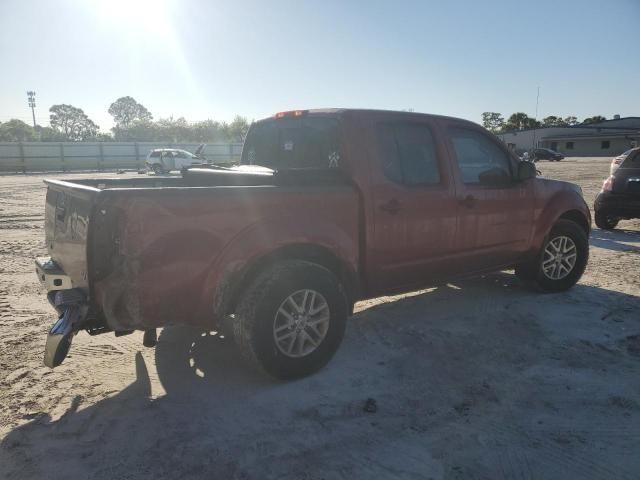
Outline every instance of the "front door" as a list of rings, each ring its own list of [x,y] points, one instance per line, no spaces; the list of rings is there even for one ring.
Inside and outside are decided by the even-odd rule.
[[[376,295],[428,284],[430,280],[441,275],[443,269],[447,264],[447,256],[453,253],[456,227],[456,202],[454,186],[446,159],[446,145],[438,139],[429,120],[419,122],[399,121],[388,123],[379,123],[375,128],[376,155],[370,167],[374,224],[373,239],[373,270],[371,289]]]
[[[497,139],[478,128],[457,126],[453,124],[446,129],[449,142],[449,150],[455,170],[458,211],[456,250],[458,259],[462,260],[466,273],[496,268],[509,265],[520,257],[527,249],[532,229],[533,211],[533,189],[532,182],[517,182],[515,172],[518,164]],[[494,176],[503,174],[506,180],[499,186],[484,180],[488,172]]]

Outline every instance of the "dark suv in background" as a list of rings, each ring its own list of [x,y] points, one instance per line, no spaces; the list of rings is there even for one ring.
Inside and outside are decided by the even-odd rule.
[[[626,152],[612,161],[611,174],[605,181],[601,191],[596,198],[594,206],[595,214],[595,224],[602,229],[615,229],[620,219],[640,218],[640,146]]]
[[[544,160],[555,161],[559,161],[565,158],[563,154],[547,148],[537,148],[532,150],[531,155],[533,161]]]

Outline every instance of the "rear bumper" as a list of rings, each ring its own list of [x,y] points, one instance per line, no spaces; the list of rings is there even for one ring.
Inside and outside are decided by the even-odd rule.
[[[58,313],[59,317],[50,330],[47,336],[44,355],[44,364],[52,369],[61,364],[68,352],[74,335],[81,329],[87,317],[88,307],[85,295],[81,289],[73,287],[73,283],[70,277],[49,257],[40,257],[35,260],[36,273],[41,284],[47,289],[49,301]]]
[[[35,263],[36,273],[41,284],[49,291],[62,290],[66,290],[74,288],[70,277],[49,257],[37,257]]]
[[[607,215],[616,216],[626,218],[640,218],[640,195],[621,194],[608,192],[600,192],[596,198],[594,204],[594,209],[596,213],[601,212],[606,212]]]

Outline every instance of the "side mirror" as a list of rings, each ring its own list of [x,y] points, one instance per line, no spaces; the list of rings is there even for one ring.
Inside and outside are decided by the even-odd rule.
[[[488,170],[479,174],[478,178],[481,185],[492,187],[506,187],[513,184],[513,180],[511,176],[501,168],[492,168]]]
[[[518,168],[517,177],[519,181],[525,181],[531,178],[535,178],[537,174],[535,164],[529,161],[520,161],[518,164]]]

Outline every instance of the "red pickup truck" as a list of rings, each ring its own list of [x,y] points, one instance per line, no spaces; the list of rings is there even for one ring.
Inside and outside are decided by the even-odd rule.
[[[64,360],[74,334],[83,329],[91,333],[145,331],[145,342],[153,346],[156,327],[184,323],[207,331],[228,327],[244,356],[272,375],[285,379],[310,374],[327,363],[341,343],[347,318],[357,300],[418,289],[462,277],[515,267],[518,276],[541,291],[560,292],[577,283],[587,264],[591,217],[578,185],[537,177],[533,163],[519,161],[496,137],[472,122],[449,117],[402,112],[333,109],[285,112],[253,124],[248,132],[239,166],[232,168],[194,168],[178,176],[104,180],[46,181],[46,240],[50,257],[36,259],[36,271],[60,317],[49,333],[44,363],[52,367]]]

